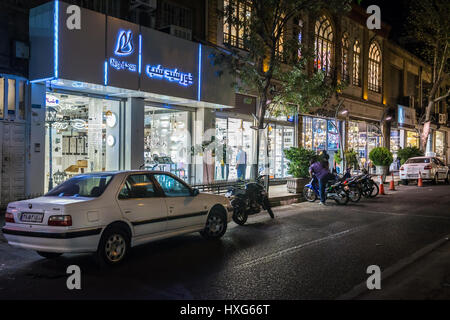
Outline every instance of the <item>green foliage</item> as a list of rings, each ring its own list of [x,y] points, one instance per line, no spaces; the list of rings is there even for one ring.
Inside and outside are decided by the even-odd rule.
[[[419,148],[415,147],[406,147],[402,149],[402,148],[399,149],[397,154],[399,159],[400,159],[401,164],[403,164],[410,158],[414,157],[423,156],[424,154]]]
[[[358,169],[359,165],[358,156],[356,152],[352,149],[347,152],[344,154],[346,160],[347,166],[355,169]]]
[[[342,159],[339,152],[335,152],[337,153],[334,153],[334,161],[337,163],[341,163],[342,161]]]
[[[288,165],[288,173],[292,175],[293,177],[298,178],[305,178],[309,176],[309,168],[311,160],[316,161],[318,160],[318,157],[314,151],[300,147],[293,147],[284,150],[286,158],[290,161]]]
[[[375,147],[369,154],[369,158],[373,163],[376,166],[389,166],[393,161],[393,156],[392,154],[387,148],[383,147]]]

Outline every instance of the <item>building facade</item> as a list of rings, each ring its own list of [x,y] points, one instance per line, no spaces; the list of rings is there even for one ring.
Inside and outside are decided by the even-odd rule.
[[[94,171],[151,168],[170,171],[192,184],[237,179],[236,156],[240,146],[245,151],[247,164],[254,163],[256,132],[252,128],[259,97],[234,92],[232,75],[219,73],[211,61],[211,52],[227,44],[243,49],[242,34],[234,27],[224,23],[219,14],[226,1],[218,0],[190,1],[179,0],[129,1],[102,0],[32,1],[8,0],[2,2],[4,18],[0,30],[3,35],[0,50],[0,133],[2,144],[0,150],[2,170],[0,177],[1,204],[6,205],[9,201],[38,195],[76,174]],[[317,16],[304,15],[291,22],[301,32],[294,37],[316,49],[316,57],[310,68],[321,69],[348,85],[339,96],[346,114],[337,113],[331,108],[318,108],[302,114],[275,118],[268,114],[265,136],[269,151],[269,175],[273,178],[284,178],[288,176],[284,149],[299,145],[317,151],[326,150],[332,155],[343,145],[345,149],[357,151],[361,168],[368,165],[368,154],[375,146],[386,146],[395,153],[399,147],[419,145],[420,116],[424,108],[424,91],[430,81],[430,68],[419,59],[388,40],[389,26],[383,25],[381,30],[368,30],[366,26],[367,15],[361,8],[355,7],[347,16],[333,15],[325,11]],[[427,151],[449,161],[449,129],[447,120],[448,106],[443,102],[436,107]],[[65,23],[70,14],[67,10],[72,3],[81,7],[82,30],[68,30]],[[245,15],[249,9],[245,1],[238,1],[238,14]],[[260,154],[265,154],[265,148],[261,146]],[[245,177],[250,176],[250,164]]]

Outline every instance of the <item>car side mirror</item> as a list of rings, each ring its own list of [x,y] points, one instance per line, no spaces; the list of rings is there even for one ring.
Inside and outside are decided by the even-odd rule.
[[[199,190],[195,188],[194,190],[193,188],[193,195],[194,197],[199,195],[200,193],[200,191]]]

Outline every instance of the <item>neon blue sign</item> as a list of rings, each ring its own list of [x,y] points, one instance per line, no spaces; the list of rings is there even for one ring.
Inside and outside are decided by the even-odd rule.
[[[194,81],[193,82],[193,77],[191,73],[186,73],[180,72],[177,68],[173,69],[164,68],[160,65],[152,66],[147,64],[146,69],[146,73],[149,78],[164,79],[170,82],[178,82],[178,84],[186,87],[193,85]]]
[[[122,56],[126,56],[130,55],[134,52],[133,39],[133,34],[131,30],[126,31],[122,30],[121,30],[118,35],[116,44],[115,55]]]
[[[131,55],[134,51],[133,38],[133,34],[131,30],[126,31],[121,29],[118,34],[114,53],[116,56],[123,57]],[[137,64],[122,60],[118,58],[111,57],[109,60],[109,65],[113,68],[119,71],[122,70],[127,70],[131,72],[137,72],[138,68]]]

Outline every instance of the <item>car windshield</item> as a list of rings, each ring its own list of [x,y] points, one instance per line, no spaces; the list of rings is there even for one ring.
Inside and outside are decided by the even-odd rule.
[[[45,196],[52,196],[67,197],[71,196],[78,197],[99,197],[104,191],[115,174],[86,174],[84,175],[78,175],[66,181],[49,191]]]
[[[430,158],[414,158],[412,159],[408,159],[405,164],[409,164],[422,163],[430,163]]]

